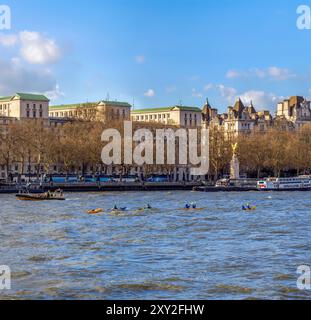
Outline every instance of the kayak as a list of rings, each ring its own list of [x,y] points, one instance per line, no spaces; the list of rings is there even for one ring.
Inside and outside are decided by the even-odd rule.
[[[206,209],[207,208],[182,208],[178,210],[189,211],[202,211]]]
[[[102,213],[104,210],[100,208],[92,210],[88,210],[87,213],[89,214],[95,214]]]
[[[257,210],[257,207],[254,206],[250,208],[244,208],[241,210],[246,211],[253,211]]]
[[[110,213],[117,214],[118,214],[122,213],[127,212],[127,208],[120,208],[116,209],[111,209]]]
[[[155,211],[158,209],[154,208],[140,208],[134,211],[137,212],[148,212]]]

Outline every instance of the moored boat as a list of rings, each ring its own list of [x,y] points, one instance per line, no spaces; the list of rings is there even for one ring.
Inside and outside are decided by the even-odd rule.
[[[45,201],[49,200],[60,201],[65,200],[65,196],[64,198],[63,193],[61,190],[58,190],[54,192],[47,191],[49,192],[37,194],[29,193],[22,193],[16,194],[16,198],[19,200],[26,201]]]
[[[281,178],[268,178],[257,182],[257,189],[261,191],[306,191],[311,190],[311,176],[297,176],[299,177]]]

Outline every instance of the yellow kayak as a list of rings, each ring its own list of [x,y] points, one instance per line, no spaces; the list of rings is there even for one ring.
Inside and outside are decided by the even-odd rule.
[[[243,211],[253,211],[257,210],[257,207],[253,206],[253,207],[247,209],[245,208],[244,207]]]
[[[102,213],[104,210],[100,208],[92,210],[88,210],[87,213],[91,215],[91,214],[95,214]]]
[[[178,210],[187,211],[202,211],[206,209],[207,208],[182,208]]]

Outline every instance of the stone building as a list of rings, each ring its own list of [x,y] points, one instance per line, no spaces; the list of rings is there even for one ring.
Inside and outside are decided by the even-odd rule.
[[[295,128],[298,128],[304,125],[304,124],[311,123],[311,102],[300,96],[292,96],[292,97],[283,101],[279,103],[278,102],[276,116],[278,118],[282,118],[294,124]]]
[[[202,123],[202,110],[196,107],[180,106],[171,107],[151,109],[133,110],[131,116],[132,121],[143,122],[152,122],[161,123],[167,125],[173,125],[185,127],[200,127]]]
[[[50,106],[49,111],[49,116],[52,118],[77,118],[89,120],[97,120],[105,122],[116,120],[130,120],[131,116],[131,105],[125,102],[111,101],[102,101],[98,102],[91,102],[74,104],[66,105]]]
[[[228,138],[234,138],[241,134],[245,134],[250,133],[256,131],[265,131],[272,126],[273,122],[273,117],[269,111],[261,111],[257,112],[251,101],[250,106],[245,106],[241,100],[242,99],[238,99],[233,106],[228,107],[227,113],[222,114],[218,114],[217,109],[211,107],[208,101],[204,106],[202,112],[203,122],[206,127],[216,126],[223,130],[223,131]]]
[[[49,116],[49,99],[43,95],[34,94],[16,93],[15,95],[0,98],[0,117],[14,118],[19,120],[22,119],[32,118],[37,119],[47,119]]]

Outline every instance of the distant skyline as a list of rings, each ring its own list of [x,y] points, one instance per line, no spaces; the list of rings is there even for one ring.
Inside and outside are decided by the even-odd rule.
[[[275,111],[277,102],[292,95],[301,95],[311,99],[311,30],[298,30],[296,26],[297,15],[296,10],[300,4],[311,5],[311,1],[291,0],[287,1],[275,0],[236,1],[222,0],[215,2],[203,0],[110,0],[71,1],[1,0],[1,4],[10,5],[12,16],[12,30],[0,30],[0,96],[21,92],[45,93],[51,100],[51,104],[65,104],[109,99],[135,103],[136,108],[162,107],[179,104],[202,107],[207,97],[211,104],[222,112],[239,97],[247,104],[252,100],[256,108]]]

